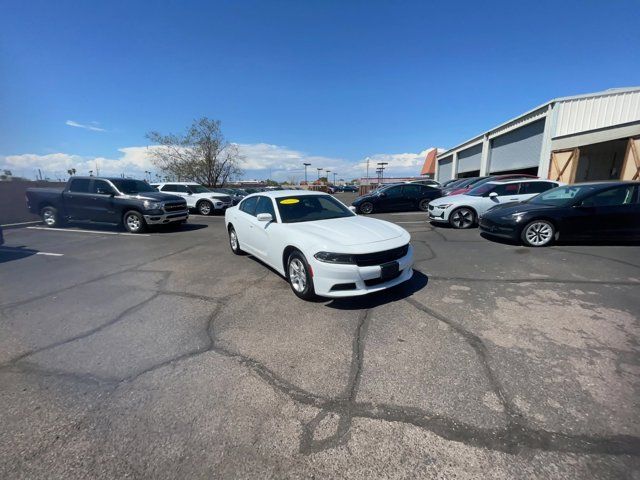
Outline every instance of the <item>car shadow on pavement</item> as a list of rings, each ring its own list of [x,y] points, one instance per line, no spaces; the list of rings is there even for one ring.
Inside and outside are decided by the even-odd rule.
[[[428,276],[415,269],[412,278],[407,281],[389,289],[361,296],[340,298],[331,299],[325,306],[331,308],[342,310],[357,310],[373,308],[390,303],[399,301],[409,297],[426,287],[429,281]]]
[[[0,246],[0,264],[28,257],[36,254],[39,251],[23,247],[14,247]]]

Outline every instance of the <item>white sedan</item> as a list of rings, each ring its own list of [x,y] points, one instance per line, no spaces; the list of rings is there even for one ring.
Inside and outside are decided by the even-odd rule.
[[[343,297],[361,295],[386,289],[408,280],[412,277],[413,251],[408,232],[395,224],[368,217],[359,216],[335,198],[325,193],[308,191],[276,191],[258,193],[247,196],[236,206],[225,210],[225,221],[232,251],[236,254],[250,253],[276,270],[288,280],[294,293],[300,298],[311,299],[316,295],[326,297]]]
[[[561,183],[549,180],[537,179],[520,179],[516,180],[494,181],[485,183],[463,194],[442,197],[431,201],[428,209],[430,221],[448,223],[455,228],[468,228],[476,224],[480,216],[493,207],[501,204],[524,201],[552,188],[558,187]]]

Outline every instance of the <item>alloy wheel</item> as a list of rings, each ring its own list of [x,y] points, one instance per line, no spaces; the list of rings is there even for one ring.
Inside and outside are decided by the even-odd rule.
[[[235,230],[232,229],[229,235],[230,239],[230,243],[232,250],[236,251],[239,248],[237,236]]]
[[[295,291],[300,293],[304,291],[306,287],[307,280],[306,271],[305,267],[302,262],[299,258],[294,258],[290,261],[289,268],[289,277],[292,287]]]
[[[127,216],[126,221],[128,229],[132,232],[136,232],[140,230],[141,226],[141,222],[138,216],[132,214]]]
[[[454,227],[459,228],[468,228],[473,224],[474,216],[473,212],[469,209],[465,208],[460,208],[452,213],[451,221]]]
[[[210,203],[205,201],[206,202],[201,202],[198,208],[200,214],[205,215],[209,215],[211,212],[211,205]]]
[[[545,245],[551,241],[553,237],[553,229],[549,223],[545,222],[534,222],[528,226],[525,232],[525,237],[528,243],[534,246],[541,246]]]
[[[369,202],[364,202],[360,207],[360,209],[361,213],[365,214],[369,214],[372,213],[373,209],[373,205]]]
[[[422,211],[426,211],[428,210],[429,202],[430,204],[429,200],[425,199],[424,199],[420,201],[419,205],[419,209]]]
[[[45,209],[43,212],[43,220],[46,225],[51,227],[55,225],[56,221],[55,214],[49,209]]]

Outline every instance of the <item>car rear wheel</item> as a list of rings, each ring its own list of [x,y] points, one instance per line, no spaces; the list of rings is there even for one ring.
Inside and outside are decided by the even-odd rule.
[[[232,225],[229,229],[229,239],[230,247],[233,253],[237,255],[241,255],[244,253],[240,247],[240,246],[237,234]]]
[[[41,217],[45,225],[52,228],[58,227],[62,226],[63,222],[59,215],[57,209],[51,206],[47,206],[42,209],[41,213]]]
[[[458,229],[464,229],[469,228],[475,224],[475,213],[471,208],[462,207],[457,209],[452,212],[449,218],[449,222],[452,227]]]
[[[287,263],[287,275],[291,288],[296,296],[305,300],[311,300],[316,297],[311,270],[303,254],[299,251],[295,251],[290,254]]]
[[[544,220],[534,220],[525,226],[520,237],[525,245],[533,247],[541,247],[550,245],[553,241],[555,237],[555,227],[551,222]]]
[[[418,208],[422,211],[428,211],[428,209],[430,201],[429,199],[423,199],[419,201]]]
[[[359,209],[360,213],[365,214],[371,214],[373,211],[373,204],[370,202],[363,202],[359,207]]]
[[[206,201],[200,201],[197,205],[197,209],[200,214],[203,215],[207,216],[211,214],[213,209],[213,204],[212,206],[211,202],[204,200]]]
[[[127,211],[123,217],[123,224],[126,230],[130,233],[141,233],[145,231],[146,227],[146,223],[143,216],[139,212],[135,211]]]

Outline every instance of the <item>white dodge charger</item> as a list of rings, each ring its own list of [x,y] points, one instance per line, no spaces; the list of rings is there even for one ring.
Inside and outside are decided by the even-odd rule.
[[[386,289],[412,278],[413,250],[408,232],[395,224],[369,217],[359,216],[331,195],[310,191],[274,191],[253,194],[246,197],[236,206],[226,210],[225,218],[231,249],[235,254],[250,253],[276,270],[288,280],[294,293],[300,298],[311,299],[316,295],[326,297],[341,297],[361,295]]]

